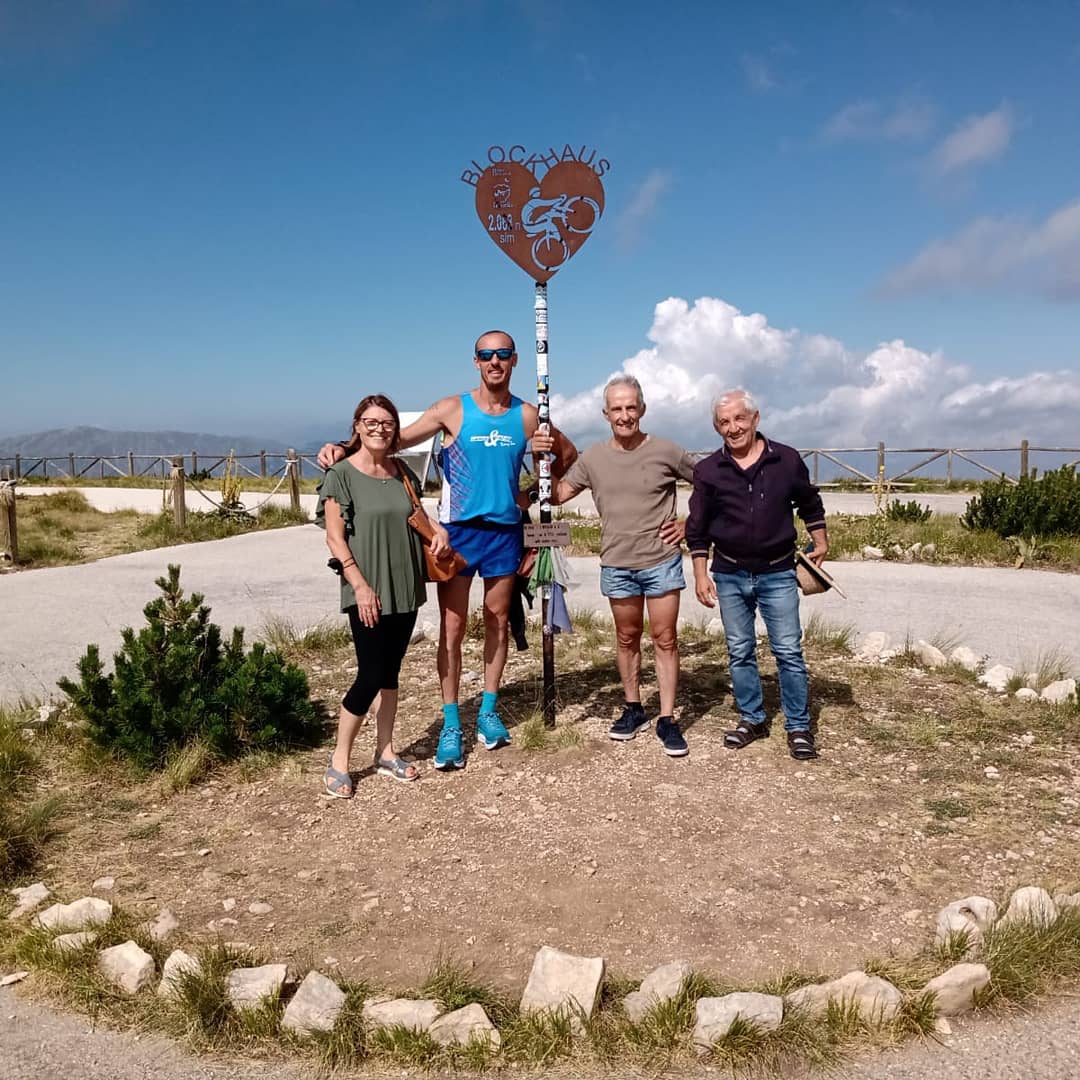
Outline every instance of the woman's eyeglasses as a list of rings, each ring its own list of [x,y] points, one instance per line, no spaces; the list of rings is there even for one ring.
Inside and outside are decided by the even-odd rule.
[[[394,431],[396,426],[394,420],[384,420],[361,418],[359,422],[368,432],[383,431]]]
[[[475,354],[477,359],[484,363],[489,362],[496,356],[502,361],[506,361],[512,358],[515,352],[514,347],[504,347],[495,349],[478,349]]]

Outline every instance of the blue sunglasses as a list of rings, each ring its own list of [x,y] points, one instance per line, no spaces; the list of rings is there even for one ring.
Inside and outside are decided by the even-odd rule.
[[[484,363],[489,362],[496,356],[501,360],[505,361],[511,359],[515,353],[515,347],[504,347],[495,349],[478,349],[475,354],[477,359]]]

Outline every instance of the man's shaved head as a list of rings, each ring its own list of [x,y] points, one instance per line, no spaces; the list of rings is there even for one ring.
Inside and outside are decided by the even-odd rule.
[[[516,350],[516,346],[511,335],[501,330],[491,330],[485,332],[479,336],[474,347],[474,352],[481,347],[481,342],[490,337],[497,336],[505,339],[505,343],[488,343],[483,347],[493,348],[504,347],[508,346]]]

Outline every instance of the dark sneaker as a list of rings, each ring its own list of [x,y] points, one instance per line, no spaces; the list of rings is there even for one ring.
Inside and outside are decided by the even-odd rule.
[[[642,707],[638,702],[632,705],[627,705],[620,716],[609,729],[608,734],[612,740],[621,741],[632,740],[641,728],[647,726],[649,722]]]
[[[741,720],[735,728],[724,733],[724,746],[730,749],[740,749],[759,739],[769,738],[770,728],[768,722],[756,724],[746,720]]]
[[[657,737],[661,740],[664,751],[668,756],[677,757],[686,756],[688,752],[688,746],[681,732],[679,724],[673,720],[663,717],[658,719],[656,730]]]
[[[806,729],[787,732],[787,741],[791,757],[797,760],[810,760],[818,757],[812,733]]]

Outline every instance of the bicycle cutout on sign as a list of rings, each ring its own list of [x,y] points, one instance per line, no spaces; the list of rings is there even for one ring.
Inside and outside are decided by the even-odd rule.
[[[531,256],[537,266],[546,269],[561,265],[569,256],[570,251],[560,225],[570,234],[588,235],[599,219],[601,213],[598,202],[584,195],[570,197],[564,193],[550,199],[541,198],[539,186],[530,190],[530,198],[521,209],[521,222],[526,235],[532,239]]]

